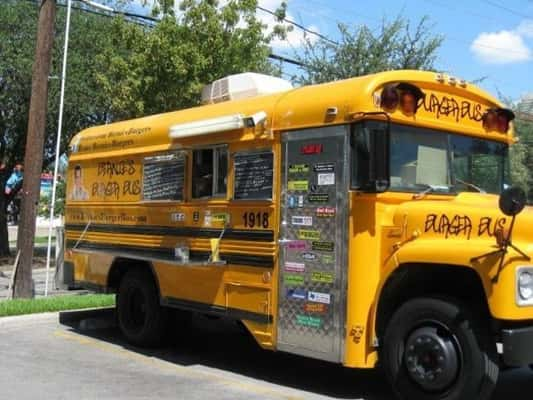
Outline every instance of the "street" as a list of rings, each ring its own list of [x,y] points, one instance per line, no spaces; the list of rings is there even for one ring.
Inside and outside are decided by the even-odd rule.
[[[203,400],[240,399],[352,399],[378,400],[392,399],[392,395],[379,371],[348,370],[335,365],[291,355],[261,350],[236,324],[197,317],[183,338],[165,349],[149,351],[132,348],[125,343],[114,325],[111,313],[94,315],[84,312],[87,317],[78,322],[71,322],[70,326],[60,325],[58,313],[0,319],[2,362],[0,366],[0,385],[3,399],[158,399],[199,399]],[[527,369],[502,372],[494,400],[526,399],[533,390],[533,374]],[[65,313],[66,317],[79,318],[76,313]]]

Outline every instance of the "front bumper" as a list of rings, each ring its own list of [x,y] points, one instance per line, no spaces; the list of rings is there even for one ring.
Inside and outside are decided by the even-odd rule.
[[[533,326],[526,327],[511,329],[502,329],[501,333],[501,337],[503,348],[503,362],[506,366],[513,367],[519,367],[526,366],[533,363]]]

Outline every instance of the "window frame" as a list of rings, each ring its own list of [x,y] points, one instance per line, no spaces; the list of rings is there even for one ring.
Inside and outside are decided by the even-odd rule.
[[[192,169],[190,174],[191,196],[191,200],[194,201],[210,199],[220,199],[227,198],[228,194],[229,161],[229,148],[228,144],[224,143],[223,144],[209,145],[195,147],[191,149],[191,164]],[[195,183],[193,171],[195,166],[194,163],[194,151],[212,150],[212,171],[211,194],[206,196],[195,197],[193,187]],[[224,151],[226,158],[226,178],[225,193],[218,193],[216,189],[218,189],[218,180],[220,176],[219,165],[219,160],[218,156],[221,152],[222,149]]]

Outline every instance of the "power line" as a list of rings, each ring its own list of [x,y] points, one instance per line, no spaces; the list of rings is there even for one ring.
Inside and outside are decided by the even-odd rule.
[[[486,3],[493,6],[494,7],[504,10],[516,16],[529,19],[533,18],[533,16],[527,15],[503,5],[491,0],[482,0]]]
[[[283,62],[284,62],[301,67],[307,68],[309,67],[305,64],[299,61],[280,55],[272,53],[267,57]]]
[[[309,34],[311,34],[327,42],[336,46],[337,46],[341,45],[339,43],[318,32],[311,30],[296,22],[286,18],[281,18],[281,20],[290,24],[296,27]],[[260,6],[255,7],[259,10],[269,14],[277,18],[280,16],[273,11]]]

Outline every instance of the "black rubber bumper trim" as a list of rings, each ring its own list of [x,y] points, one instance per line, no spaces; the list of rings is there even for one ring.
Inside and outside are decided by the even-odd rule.
[[[92,224],[88,226],[81,224],[66,224],[65,231],[84,231],[87,227],[87,232],[112,233],[118,233],[144,235],[175,236],[184,237],[213,238],[219,238],[223,229],[210,228],[180,227],[157,226],[151,225],[122,225],[100,224]],[[230,239],[252,241],[271,242],[275,239],[273,230],[257,230],[235,229],[228,228],[224,232],[223,238]]]
[[[519,367],[526,366],[533,363],[533,326],[529,327],[512,329],[503,329],[501,333],[503,348],[503,361],[506,366],[515,367]]]

